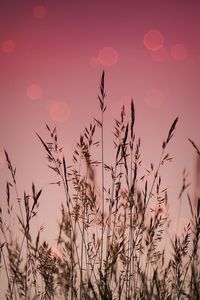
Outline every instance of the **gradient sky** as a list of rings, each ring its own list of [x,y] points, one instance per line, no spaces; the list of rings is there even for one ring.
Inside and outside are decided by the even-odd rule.
[[[182,184],[182,172],[185,167],[189,173],[188,181],[194,182],[196,155],[186,138],[190,137],[199,146],[200,80],[200,1],[194,0],[148,1],[93,1],[87,0],[83,1],[53,0],[44,1],[28,0],[1,0],[0,5],[0,170],[1,207],[4,205],[6,180],[9,176],[3,154],[3,148],[7,150],[16,168],[20,195],[25,190],[30,193],[32,180],[38,188],[45,189],[41,199],[41,211],[38,220],[38,228],[42,223],[47,228],[43,236],[57,233],[56,222],[59,215],[59,208],[62,197],[57,188],[48,184],[55,178],[48,169],[44,151],[35,135],[35,131],[46,138],[45,122],[52,126],[57,126],[60,141],[64,146],[67,154],[72,154],[73,147],[84,127],[89,124],[93,116],[99,117],[98,102],[97,98],[102,70],[106,71],[106,101],[108,106],[105,117],[107,126],[111,130],[114,117],[119,115],[121,104],[128,106],[133,96],[136,112],[136,135],[142,137],[142,156],[145,168],[149,168],[151,162],[157,164],[162,143],[175,116],[180,116],[174,140],[170,143],[169,150],[174,159],[172,163],[163,170],[165,186],[169,188],[171,208],[177,207],[177,198]],[[111,135],[106,130],[107,162],[112,155],[110,144]],[[187,217],[187,203],[182,210],[183,218]],[[193,195],[195,186],[190,188]]]

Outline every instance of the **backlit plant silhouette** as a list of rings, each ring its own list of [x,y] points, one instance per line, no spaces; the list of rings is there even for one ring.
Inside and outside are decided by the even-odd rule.
[[[163,186],[160,174],[162,166],[172,160],[166,149],[174,134],[178,119],[174,120],[162,144],[160,157],[156,168],[152,163],[147,176],[141,176],[142,161],[141,156],[141,139],[136,137],[134,126],[135,122],[135,108],[132,100],[130,108],[130,120],[127,119],[125,108],[122,107],[119,119],[114,120],[113,139],[113,162],[109,163],[105,155],[106,146],[104,140],[105,128],[104,121],[106,110],[106,98],[104,76],[104,71],[101,78],[100,91],[98,98],[100,109],[100,118],[96,118],[83,130],[73,155],[73,164],[69,166],[59,142],[56,128],[51,129],[47,124],[48,142],[38,134],[36,134],[46,154],[48,167],[54,172],[57,178],[55,182],[63,192],[63,201],[57,239],[57,250],[53,249],[47,242],[41,240],[42,227],[34,240],[32,232],[32,222],[38,212],[42,190],[37,190],[33,182],[31,195],[24,193],[23,197],[18,194],[16,171],[11,162],[9,155],[5,150],[6,159],[11,178],[6,185],[6,209],[0,209],[0,229],[1,233],[0,248],[0,259],[1,267],[0,271],[6,279],[7,285],[5,299],[145,299],[200,299],[200,282],[199,249],[200,227],[200,198],[195,208],[188,194],[188,199],[191,210],[191,221],[185,225],[182,235],[167,236],[170,218],[168,212],[168,198],[167,191]],[[167,239],[171,244],[171,252],[167,254],[163,242]],[[184,179],[180,197],[188,187]],[[199,149],[193,141],[189,140],[199,155]],[[12,219],[16,219],[14,233]],[[12,200],[14,192],[17,200]],[[20,228],[17,235],[16,224]],[[17,202],[18,208],[12,202]]]

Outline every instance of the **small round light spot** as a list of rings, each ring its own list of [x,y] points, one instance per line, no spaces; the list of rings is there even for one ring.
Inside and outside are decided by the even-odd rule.
[[[164,37],[159,30],[149,30],[144,36],[144,45],[147,49],[152,51],[156,51],[163,47],[164,43]]]
[[[172,46],[171,50],[171,54],[172,58],[178,61],[183,61],[187,56],[187,51],[186,47],[182,44],[174,44],[176,45]]]
[[[36,5],[33,10],[33,16],[39,19],[41,19],[45,18],[47,14],[47,10],[45,6],[43,5]]]
[[[53,103],[52,103],[49,109],[49,112],[51,117],[55,122],[59,122],[63,123],[67,121],[69,119],[70,115],[71,114],[70,109],[67,103],[62,101],[57,101]]]
[[[41,98],[42,94],[42,90],[40,86],[36,84],[34,84],[30,85],[27,89],[27,95],[30,99],[34,100],[37,100]]]
[[[155,109],[157,109],[163,104],[165,99],[164,100],[164,96],[162,92],[158,89],[153,88],[151,89],[150,89],[145,93],[144,100],[147,105]]]
[[[103,66],[111,66],[117,63],[118,61],[118,56],[119,56],[117,52],[114,48],[110,47],[105,47],[99,51],[98,60]]]
[[[13,42],[15,41],[8,39],[10,40],[7,40],[3,41],[1,47],[3,52],[7,53],[10,54],[8,53],[13,53],[15,51],[16,47],[15,43]]]

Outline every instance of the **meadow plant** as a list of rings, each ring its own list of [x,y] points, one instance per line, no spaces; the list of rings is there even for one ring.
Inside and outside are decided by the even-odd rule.
[[[135,107],[132,99],[130,107],[130,121],[123,106],[118,119],[114,119],[113,136],[113,163],[107,162],[106,152],[104,119],[106,112],[105,72],[102,74],[98,99],[100,108],[100,118],[94,118],[87,128],[85,127],[76,145],[73,156],[73,164],[69,165],[59,143],[57,129],[46,126],[48,134],[48,142],[37,133],[38,138],[46,154],[48,167],[56,174],[56,183],[63,192],[63,200],[57,238],[57,251],[46,242],[41,240],[42,226],[34,239],[32,232],[32,221],[38,213],[42,189],[38,189],[32,183],[32,191],[31,195],[24,193],[21,197],[18,193],[16,170],[11,163],[10,157],[5,150],[5,155],[11,178],[6,184],[6,205],[0,211],[0,271],[6,279],[7,287],[4,299],[98,299],[107,300],[121,299],[151,300],[200,299],[200,267],[199,250],[200,228],[200,199],[196,200],[197,206],[193,204],[188,194],[188,199],[191,211],[191,221],[185,225],[182,235],[176,235],[170,238],[166,233],[170,225],[170,217],[168,213],[168,207],[169,203],[167,190],[163,185],[160,173],[162,166],[172,160],[166,149],[175,132],[178,118],[174,120],[161,146],[161,153],[156,168],[152,162],[147,176],[140,176],[142,167],[141,150],[141,139],[136,137],[135,130]],[[167,254],[164,244],[165,239],[171,241],[171,252]],[[200,152],[195,143],[190,138],[190,142],[200,157]],[[184,179],[180,197],[188,187]],[[19,233],[15,231],[18,223]],[[13,192],[16,199],[13,201]],[[18,206],[12,204],[15,201]]]

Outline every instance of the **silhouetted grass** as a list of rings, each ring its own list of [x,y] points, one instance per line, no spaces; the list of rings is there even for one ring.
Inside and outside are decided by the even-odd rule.
[[[110,164],[105,157],[105,147],[104,136],[105,132],[104,117],[106,110],[105,96],[104,71],[101,78],[99,101],[100,109],[100,119],[96,118],[84,129],[76,146],[73,157],[73,165],[69,166],[58,140],[57,130],[46,125],[49,137],[48,143],[37,133],[39,139],[47,156],[48,167],[55,173],[58,178],[55,183],[62,189],[64,200],[61,209],[61,217],[58,230],[57,243],[57,252],[41,238],[42,227],[33,241],[32,222],[38,212],[42,190],[38,190],[32,183],[32,195],[18,196],[16,171],[6,151],[5,155],[11,178],[6,185],[6,211],[0,210],[0,228],[1,234],[0,255],[1,271],[7,279],[7,290],[4,299],[136,299],[140,300],[161,299],[200,299],[199,239],[200,235],[200,198],[195,208],[188,194],[188,199],[191,211],[191,221],[185,225],[182,235],[168,238],[166,233],[169,226],[168,203],[167,189],[163,188],[160,172],[164,164],[172,161],[166,150],[175,132],[178,118],[174,120],[162,144],[160,157],[156,168],[152,163],[147,177],[139,175],[142,164],[140,148],[141,140],[136,137],[134,129],[135,119],[135,108],[132,100],[130,109],[131,113],[129,121],[123,106],[118,120],[114,120],[113,139],[113,152],[114,164]],[[163,241],[171,239],[171,252],[166,252]],[[12,225],[15,217],[19,227],[19,232],[17,236]],[[14,206],[10,196],[14,191],[19,210]],[[188,186],[184,178],[180,198]],[[189,140],[199,156],[200,151],[194,142]],[[100,173],[101,183],[99,183],[96,175]],[[95,152],[100,159],[93,157]]]

